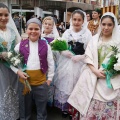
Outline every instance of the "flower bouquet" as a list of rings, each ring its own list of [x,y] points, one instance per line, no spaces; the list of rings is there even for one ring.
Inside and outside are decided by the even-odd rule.
[[[58,38],[54,40],[50,43],[52,50],[57,51],[61,51],[68,50],[68,45],[66,41],[61,39],[62,38]]]
[[[62,38],[58,38],[54,40],[50,43],[52,50],[62,52],[60,51],[68,50],[72,52],[74,55],[75,53],[71,50],[71,46],[67,44],[69,43],[65,42],[67,41],[62,39]]]
[[[7,41],[6,44],[0,44],[0,51],[1,53],[5,53],[5,57],[4,55],[3,59],[1,59],[1,63],[2,62],[8,67],[12,66],[11,65],[17,68],[23,70],[21,71],[25,71],[26,70],[26,66],[23,61],[23,55],[22,57],[20,53],[16,53],[15,51],[11,51],[7,52]],[[28,81],[29,80],[24,80],[24,84],[26,89],[29,89],[26,91],[29,91],[30,93],[31,89],[30,85]],[[25,73],[27,77],[30,77],[26,74],[28,73]],[[24,91],[23,92],[24,94]]]
[[[120,74],[120,54],[117,47],[115,46],[111,46],[112,48],[113,53],[110,57],[110,58],[106,64],[102,64],[103,69],[104,68],[106,76],[106,80],[108,88],[112,88],[111,81],[110,83],[110,78],[114,77],[119,74]]]

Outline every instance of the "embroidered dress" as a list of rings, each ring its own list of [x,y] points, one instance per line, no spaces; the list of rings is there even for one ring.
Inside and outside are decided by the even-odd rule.
[[[92,35],[95,35],[97,32],[99,25],[99,20],[95,25],[94,20],[90,20],[92,21],[89,21],[88,25],[88,29],[91,31]]]
[[[55,99],[54,105],[59,108],[63,111],[68,111],[68,106],[67,100],[73,89],[79,77],[81,69],[83,65],[84,64],[82,60],[76,63],[71,60],[71,59],[64,56],[59,53],[58,52],[57,61],[57,67],[55,73],[54,80],[55,88],[55,92],[54,101]],[[77,55],[83,55],[88,42],[91,38],[89,39],[87,38],[91,36],[91,35],[90,31],[86,30],[81,30],[81,31],[77,33],[72,30],[73,29],[69,29],[63,34],[63,38],[68,41],[69,46],[71,46],[71,50]]]
[[[95,93],[93,98],[91,102],[86,116],[85,117],[81,115],[80,120],[84,120],[88,119],[89,120],[89,119],[98,120],[119,120],[120,118],[120,114],[119,116],[120,110],[120,89],[118,92],[118,95],[116,99],[112,101],[107,102],[103,102],[95,99],[98,93],[96,91]],[[111,49],[110,45],[112,45],[112,40],[111,40],[108,42],[102,42],[101,38],[98,44],[98,57],[99,65],[100,67],[102,63],[107,55],[110,53]],[[105,79],[104,82],[106,82]],[[97,91],[99,90],[95,90]],[[99,79],[98,80],[99,82]]]
[[[18,94],[18,78],[16,74],[9,68],[5,65],[7,65],[4,60],[1,59],[0,62],[0,120],[15,120],[19,118],[19,111]],[[12,29],[8,28],[7,29],[5,32],[1,31],[0,32],[0,44],[4,43],[4,42],[8,43],[6,44],[7,46],[7,51],[12,51],[14,49],[15,41],[16,37],[14,31]]]

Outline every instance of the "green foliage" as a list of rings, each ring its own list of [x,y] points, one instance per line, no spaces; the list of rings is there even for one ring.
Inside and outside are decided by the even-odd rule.
[[[107,69],[108,71],[112,69],[114,69],[114,64],[118,63],[117,62],[117,59],[113,54],[108,62]]]
[[[115,46],[111,46],[112,48],[112,52],[113,50],[116,55],[118,52],[118,48]]]
[[[66,41],[64,40],[59,40],[58,39],[54,40],[54,41],[50,43],[52,50],[57,51],[63,51],[68,49],[68,45]]]

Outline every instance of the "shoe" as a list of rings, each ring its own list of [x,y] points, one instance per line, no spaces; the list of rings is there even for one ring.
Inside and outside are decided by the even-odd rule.
[[[69,115],[69,120],[72,120],[72,115]]]
[[[68,114],[68,113],[64,111],[63,113],[62,111],[62,118],[67,118]]]

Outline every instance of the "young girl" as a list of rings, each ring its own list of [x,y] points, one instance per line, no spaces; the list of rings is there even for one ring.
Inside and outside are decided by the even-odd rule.
[[[88,42],[91,38],[92,36],[90,32],[87,28],[86,22],[87,23],[86,15],[83,11],[79,10],[75,10],[72,14],[71,18],[71,22],[70,29],[66,30],[62,38],[67,41],[69,46],[71,47],[71,51],[74,51],[72,52],[71,52],[67,50],[60,53],[59,52],[59,56],[57,60],[57,67],[55,73],[54,80],[55,78],[55,95],[54,99],[55,99],[54,105],[59,108],[63,111],[63,116],[66,116],[68,109],[67,99],[68,99],[78,79],[80,74],[81,68],[83,66],[84,62],[84,53]]]
[[[23,109],[24,115],[25,116],[20,116],[20,119],[24,118],[25,119],[29,119],[31,118],[31,114],[32,100],[32,98],[35,102],[37,110],[37,120],[46,120],[47,118],[46,106],[48,93],[48,88],[52,80],[54,73],[54,63],[51,49],[49,45],[45,43],[47,42],[43,40],[41,40],[41,22],[36,18],[31,18],[27,23],[27,28],[26,32],[28,35],[28,39],[21,41],[22,42],[16,45],[15,50],[16,52],[20,52],[22,56],[23,54],[25,64],[27,65],[27,69],[26,72],[29,76],[29,78],[25,78],[27,77],[24,73],[19,70],[18,71],[19,74],[21,78],[28,80],[30,84],[32,89],[30,93],[23,96],[24,98],[23,102],[20,107],[24,106],[24,111]],[[48,77],[46,81],[46,73],[48,73]]]
[[[59,37],[59,35],[54,21],[53,17],[49,16],[47,18],[46,16],[43,20],[42,27],[42,32],[41,37],[44,37],[47,41],[49,43],[55,39]],[[48,105],[52,107],[53,106],[53,102],[54,90],[53,82],[52,82],[49,88],[48,95]],[[55,57],[56,52],[52,53],[54,54]]]
[[[53,17],[49,16],[47,18],[46,16],[43,20],[42,27],[42,32],[41,37],[44,37],[48,42],[49,43],[56,38],[60,37],[59,36],[59,34],[56,27]]]
[[[16,34],[14,30],[15,30],[17,30],[14,26],[15,26],[12,19],[10,19],[10,15],[8,7],[2,3],[0,3],[0,119],[3,120],[15,120],[19,118],[19,110],[18,93],[18,78],[17,74],[14,73],[13,70],[14,67],[13,66],[9,66],[5,60],[4,59],[9,51],[13,51],[16,43],[17,41],[17,36]],[[1,51],[1,46],[4,46],[4,51]],[[10,26],[11,26],[12,24],[12,27],[7,27]],[[20,37],[19,34],[18,37]],[[13,30],[14,29],[11,29],[13,28],[15,29]]]
[[[85,52],[86,56],[86,65],[83,69],[82,73],[70,97],[69,98],[68,102],[77,109],[80,113],[80,120],[119,120],[120,118],[120,114],[119,116],[120,110],[119,108],[120,104],[120,75],[118,75],[110,79],[112,85],[112,89],[108,88],[106,81],[106,76],[103,66],[102,68],[102,64],[106,64],[111,56],[112,51],[111,46],[116,46],[120,49],[120,42],[119,38],[120,34],[118,28],[117,20],[113,13],[107,12],[102,17],[100,23],[99,31],[98,32],[89,43],[87,47]],[[79,120],[77,118],[75,119],[73,116],[73,120]]]

